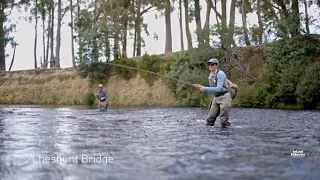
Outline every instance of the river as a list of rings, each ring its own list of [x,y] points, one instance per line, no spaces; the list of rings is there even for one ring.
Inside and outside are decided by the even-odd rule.
[[[257,109],[251,109],[233,108],[230,116],[231,127],[227,128],[221,128],[219,118],[215,127],[205,126],[207,108],[165,107],[145,107],[109,108],[107,112],[101,112],[83,107],[53,107],[31,106],[3,106],[0,110],[0,180],[7,180],[63,179],[67,180],[100,179],[117,179],[121,180],[130,179],[184,179],[274,179],[320,179],[320,111]],[[302,164],[299,168],[294,165],[291,155],[293,150],[303,152],[304,156]]]

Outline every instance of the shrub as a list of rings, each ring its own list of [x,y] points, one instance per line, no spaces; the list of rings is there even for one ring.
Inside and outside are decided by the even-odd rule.
[[[301,76],[299,84],[297,86],[295,93],[296,93],[298,102],[304,105],[305,108],[310,109],[315,109],[320,101],[320,62],[313,64],[306,68],[305,75]]]
[[[218,50],[215,50],[208,47],[206,48],[192,49],[185,52],[178,54],[175,58],[177,59],[173,63],[168,74],[167,75],[180,81],[168,80],[168,84],[169,88],[173,91],[177,98],[182,101],[183,104],[189,106],[196,106],[203,102],[209,102],[208,100],[209,96],[205,93],[200,92],[189,84],[198,83],[204,85],[208,85],[208,81],[207,77],[209,72],[206,63],[209,59],[213,57],[220,58],[220,54]],[[178,82],[182,81],[186,83]]]
[[[89,61],[85,62],[80,62],[77,68],[79,74],[82,78],[91,77],[92,79],[100,81],[104,79],[105,78],[107,78],[111,71],[110,65],[103,62],[93,61]]]
[[[150,55],[146,54],[142,56],[142,59],[138,61],[138,68],[156,73],[160,73],[161,71],[162,64],[164,64],[164,60],[158,55]],[[146,81],[149,85],[152,85],[155,80],[159,78],[159,76],[155,74],[147,72],[141,72],[141,75]]]
[[[320,45],[319,47],[320,41],[311,36],[304,36],[306,37],[301,37],[286,39],[268,44],[268,51],[267,66],[263,74],[264,78],[264,83],[258,88],[257,92],[260,98],[258,101],[251,99],[252,106],[259,106],[259,101],[263,102],[265,107],[275,107],[278,103],[292,105],[299,103],[305,105],[305,108],[316,107],[319,100],[319,70],[320,68],[319,63],[315,63],[319,61]],[[253,98],[256,93],[248,93],[247,99]]]
[[[86,95],[85,103],[88,105],[90,105],[90,106],[94,104],[96,96],[95,98],[95,96],[92,92],[88,92]]]
[[[171,68],[176,61],[177,57],[177,55],[180,53],[178,53],[174,54],[174,55],[167,58],[163,59],[163,63],[161,63],[160,72],[162,74],[166,74],[170,72]]]
[[[137,62],[135,60],[126,58],[121,58],[119,59],[114,60],[113,65],[114,63],[114,69],[119,75],[125,79],[129,79],[135,77],[136,73],[136,70],[128,68],[130,67],[137,68]],[[124,67],[116,66],[116,64],[127,66],[129,67]]]

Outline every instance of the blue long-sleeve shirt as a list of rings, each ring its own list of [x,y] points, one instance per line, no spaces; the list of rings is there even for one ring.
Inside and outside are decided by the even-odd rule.
[[[218,73],[213,74],[214,77],[216,77],[217,81],[216,83],[216,87],[205,87],[205,91],[208,93],[212,93],[214,94],[220,92],[221,92],[222,88],[223,88],[224,82],[226,78],[226,76],[224,72],[220,70],[219,69]],[[209,78],[209,82],[211,86],[210,77],[212,74],[210,74]]]

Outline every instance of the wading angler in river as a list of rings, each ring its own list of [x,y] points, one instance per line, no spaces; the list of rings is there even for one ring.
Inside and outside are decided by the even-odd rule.
[[[99,84],[99,88],[96,94],[96,97],[99,101],[99,110],[102,111],[106,111],[108,107],[108,102],[107,104],[108,96],[107,91],[101,87],[103,87],[103,85],[101,84]]]
[[[209,93],[213,95],[210,106],[210,110],[207,119],[207,124],[205,125],[213,126],[215,123],[217,117],[220,116],[221,123],[222,127],[230,126],[229,118],[229,114],[231,107],[232,99],[235,98],[237,91],[237,85],[233,84],[230,80],[227,79],[225,73],[217,67],[219,67],[219,62],[216,58],[211,58],[207,63],[210,73],[208,78],[210,87],[206,87],[199,84],[195,84],[194,86],[200,90],[198,91]]]

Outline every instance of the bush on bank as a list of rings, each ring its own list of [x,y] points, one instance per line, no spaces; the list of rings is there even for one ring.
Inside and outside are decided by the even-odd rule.
[[[319,109],[320,103],[320,64],[320,41],[318,37],[314,36],[304,36],[295,38],[281,40],[267,45],[268,49],[267,63],[263,75],[263,81],[247,89],[245,94],[239,97],[239,104],[244,106],[253,107],[276,108],[285,104],[290,107],[294,106],[299,107],[301,106],[306,109]]]

